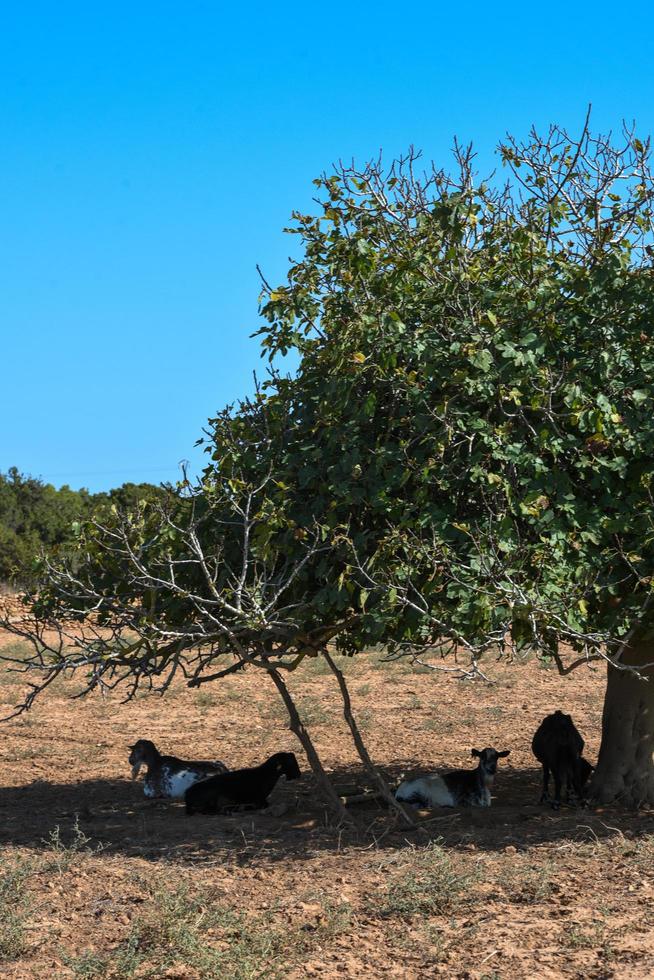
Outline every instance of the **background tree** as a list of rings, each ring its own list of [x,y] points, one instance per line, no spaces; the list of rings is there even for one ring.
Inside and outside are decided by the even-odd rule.
[[[30,669],[46,671],[35,692],[67,665],[87,667],[90,685],[155,679],[164,689],[177,670],[195,685],[248,665],[267,670],[294,715],[282,675],[310,655],[324,656],[336,675],[357,748],[373,775],[333,653],[352,654],[381,642],[392,656],[429,657],[434,667],[447,667],[438,658],[457,650],[459,671],[475,675],[488,651],[509,657],[526,644],[545,650],[565,673],[596,659],[607,662],[607,692],[595,793],[599,798],[654,802],[654,719],[652,617],[654,430],[651,381],[654,364],[651,147],[626,128],[619,139],[591,135],[587,124],[578,140],[556,127],[521,144],[509,138],[499,150],[510,177],[505,186],[476,180],[471,149],[455,146],[456,172],[420,171],[415,153],[389,165],[347,166],[317,180],[318,215],[294,214],[303,257],[290,267],[286,284],[273,290],[264,280],[262,346],[271,359],[295,349],[301,363],[294,378],[271,377],[254,399],[210,421],[207,448],[212,458],[198,486],[171,493],[166,503],[146,504],[131,519],[89,523],[82,532],[79,570],[48,564],[32,609],[38,618],[11,627],[37,643]]]
[[[127,483],[106,493],[91,494],[85,489],[73,490],[67,485],[57,488],[39,479],[20,473],[16,467],[10,467],[6,474],[0,473],[0,582],[12,586],[24,586],[33,581],[36,561],[43,551],[52,556],[67,554],[71,556],[75,549],[75,522],[87,520],[91,514],[101,515],[109,513],[112,507],[126,512],[142,500],[161,498],[162,490],[150,484]]]
[[[87,518],[92,509],[91,496],[86,490],[74,491],[65,485],[58,490],[40,480],[20,473],[14,466],[5,474],[0,473],[0,581],[9,584],[27,584],[32,574],[34,561],[44,548],[53,554],[71,545],[74,539],[73,522]]]

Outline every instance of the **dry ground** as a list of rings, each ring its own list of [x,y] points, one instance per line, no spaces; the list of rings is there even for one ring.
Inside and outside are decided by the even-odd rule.
[[[470,747],[511,748],[511,755],[501,766],[491,810],[435,811],[419,830],[405,830],[369,804],[356,806],[359,836],[333,826],[308,777],[276,788],[271,811],[218,818],[186,818],[182,805],[145,802],[140,783],[130,782],[126,746],[140,736],[151,738],[164,750],[182,756],[221,758],[230,766],[256,764],[276,750],[297,750],[273,688],[258,674],[237,675],[197,692],[177,687],[164,699],[140,697],[129,705],[97,697],[71,702],[75,680],[51,689],[31,713],[0,726],[0,977],[300,978],[305,977],[632,978],[654,976],[654,815],[615,809],[554,811],[537,805],[541,779],[530,751],[530,738],[542,716],[559,706],[571,712],[587,741],[589,758],[596,760],[604,673],[584,670],[564,680],[535,660],[519,666],[488,665],[494,683],[461,683],[442,674],[380,664],[373,654],[346,665],[354,703],[371,752],[394,783],[404,771],[470,765]],[[292,677],[294,691],[324,759],[339,786],[363,783],[342,724],[334,679],[315,663]],[[0,675],[0,714],[20,699],[20,677]]]

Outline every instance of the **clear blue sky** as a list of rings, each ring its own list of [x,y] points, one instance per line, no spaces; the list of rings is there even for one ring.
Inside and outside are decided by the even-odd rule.
[[[413,144],[443,163],[454,134],[476,142],[482,167],[494,165],[493,148],[507,130],[524,136],[532,122],[581,126],[588,101],[594,105],[594,127],[604,130],[634,116],[642,133],[654,132],[654,90],[651,55],[654,15],[650,4],[468,4],[234,3],[204,2],[4,3],[0,17],[1,230],[0,241],[0,472],[12,465],[54,483],[102,490],[126,481],[176,479],[179,459],[200,460],[193,445],[209,415],[250,390],[253,368],[263,369],[252,333],[257,326],[258,261],[270,280],[282,279],[291,242],[282,232],[292,208],[309,209],[314,177],[339,157],[365,159],[382,148],[390,156]]]

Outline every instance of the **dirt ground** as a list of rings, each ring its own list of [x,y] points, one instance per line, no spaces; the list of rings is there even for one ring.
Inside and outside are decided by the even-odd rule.
[[[404,827],[371,803],[351,805],[360,828],[357,833],[335,826],[320,800],[273,688],[259,673],[236,675],[195,692],[177,686],[163,700],[147,695],[122,705],[119,697],[70,700],[80,684],[73,679],[50,689],[29,714],[0,725],[0,977],[301,978],[305,977],[592,978],[642,978],[654,975],[654,814],[617,808],[553,810],[538,804],[541,776],[530,750],[531,737],[542,716],[560,706],[571,713],[587,742],[587,757],[597,759],[604,672],[584,669],[565,679],[535,660],[519,665],[487,664],[492,683],[458,681],[441,673],[382,663],[373,653],[346,664],[355,709],[371,753],[395,786],[402,773],[471,765],[470,748],[491,745],[512,752],[500,765],[491,809],[441,810],[423,814],[418,830]],[[306,774],[300,782],[279,783],[268,811],[225,817],[186,817],[182,804],[144,801],[141,782],[130,782],[127,745],[140,737],[151,738],[164,751],[183,757],[220,758],[232,767],[259,763],[276,750],[295,750]],[[335,680],[315,662],[292,676],[290,684],[335,784],[343,789],[366,785],[343,725]],[[18,702],[23,680],[0,670],[0,714]]]

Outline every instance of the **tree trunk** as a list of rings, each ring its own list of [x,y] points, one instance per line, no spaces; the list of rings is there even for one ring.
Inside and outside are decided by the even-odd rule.
[[[296,735],[304,750],[310,766],[316,778],[320,790],[326,801],[335,814],[343,823],[354,824],[354,820],[345,808],[328,777],[326,773],[311,739],[300,717],[295,704],[286,684],[278,670],[268,667],[267,669],[284,703],[289,715],[289,729]]]
[[[624,649],[620,662],[636,668],[643,674],[641,679],[631,671],[618,669],[609,664],[607,668],[607,682],[602,723],[602,738],[597,768],[591,784],[591,797],[599,802],[619,801],[632,806],[638,806],[644,803],[654,804],[654,667],[646,665],[654,665],[654,637],[650,636]]]

